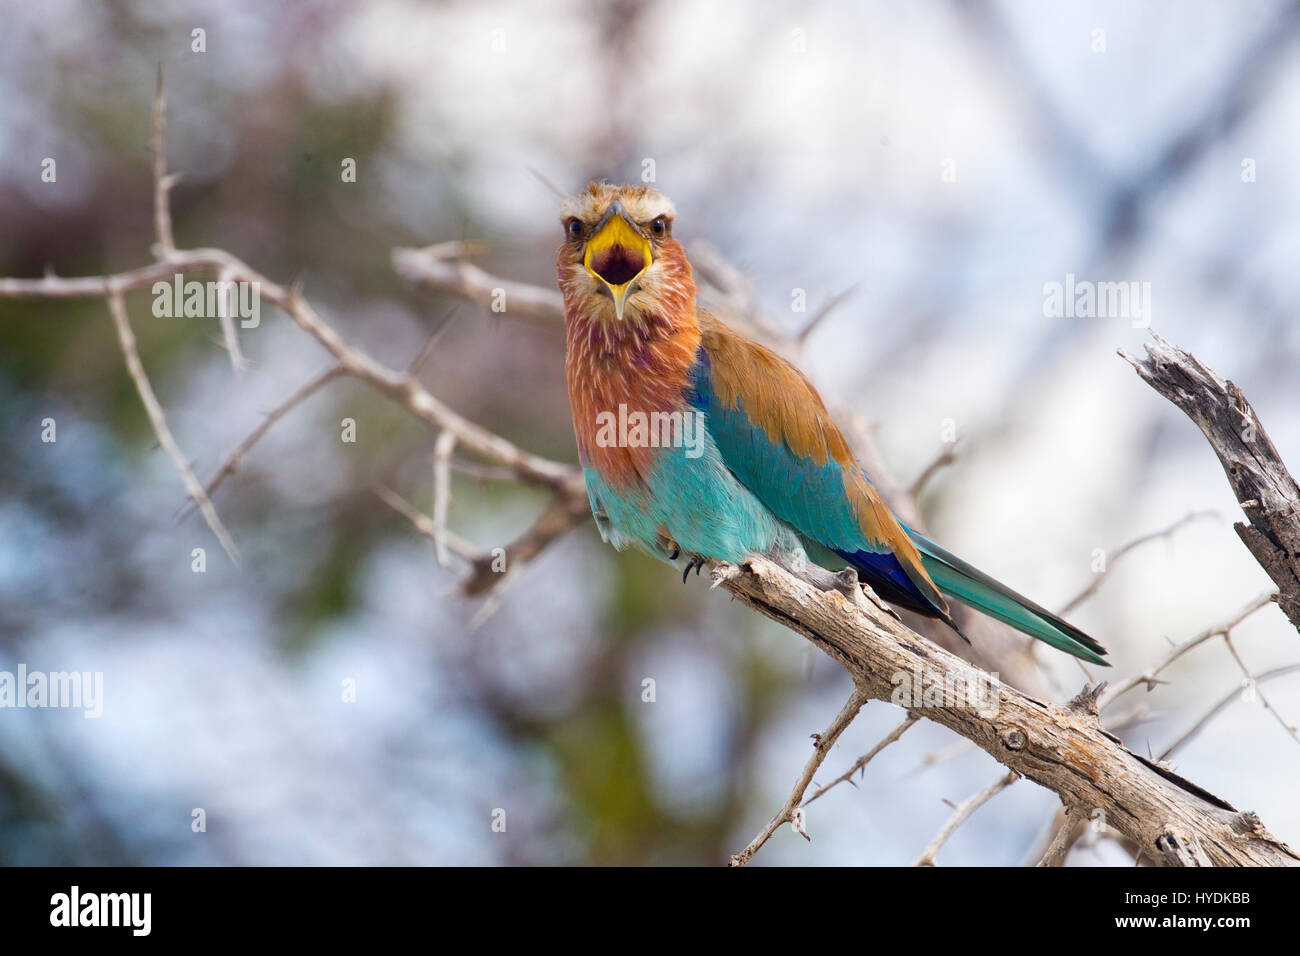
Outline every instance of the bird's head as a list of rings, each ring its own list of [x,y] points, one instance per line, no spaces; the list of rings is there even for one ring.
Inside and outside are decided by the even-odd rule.
[[[665,318],[693,305],[694,291],[690,267],[679,243],[671,236],[675,211],[673,203],[652,187],[593,182],[581,193],[565,200],[560,214],[565,237],[557,257],[558,283],[565,300],[567,314],[592,320],[621,323],[657,315]]]

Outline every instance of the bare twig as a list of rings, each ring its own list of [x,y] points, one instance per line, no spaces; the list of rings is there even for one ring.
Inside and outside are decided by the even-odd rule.
[[[914,500],[918,498],[928,484],[940,470],[953,464],[957,459],[957,444],[954,442],[947,445],[944,450],[931,461],[916,479],[908,490],[908,495]]]
[[[506,280],[488,273],[467,261],[465,257],[481,250],[481,244],[455,242],[441,244],[423,249],[397,248],[392,251],[393,268],[409,281],[441,291],[452,293],[488,309],[553,326],[563,318],[563,301],[558,291],[524,283]]]
[[[233,300],[237,293],[237,287],[232,274],[227,269],[218,273],[218,316],[223,338],[223,343],[229,355],[233,370],[237,373],[243,372],[247,364],[242,352],[234,319],[235,304]]]
[[[446,541],[446,535],[451,493],[451,460],[456,444],[456,435],[445,429],[436,440],[433,456],[434,495],[433,508],[433,517],[435,529],[434,539],[436,556],[439,564],[444,567],[449,566],[449,556]]]
[[[238,553],[234,543],[190,465],[188,460],[175,441],[139,356],[136,340],[130,324],[123,295],[120,289],[111,288],[108,298],[109,307],[128,372],[134,383],[160,445],[168,455],[179,472],[189,495],[197,504],[206,522],[233,563],[238,564]]]
[[[690,243],[689,256],[695,275],[716,293],[717,303],[728,319],[745,327],[769,343],[788,342],[788,335],[776,321],[765,313],[753,296],[751,279],[732,263],[711,243],[704,240],[695,240]],[[708,297],[708,287],[705,292]]]
[[[1275,594],[1267,593],[1257,597],[1226,622],[1215,625],[1181,642],[1174,644],[1160,660],[1140,674],[1115,683],[1098,698],[1098,709],[1104,709],[1125,693],[1137,686],[1146,685],[1149,691],[1158,684],[1157,675],[1172,663],[1192,649],[1213,638],[1227,635],[1246,618],[1275,600]]]
[[[67,299],[109,297],[111,285],[124,292],[152,285],[156,281],[172,278],[177,269],[171,261],[160,261],[129,271],[105,276],[63,277],[48,273],[40,278],[0,278],[0,296],[14,298]],[[219,269],[222,263],[214,261],[201,264],[195,263],[194,268],[213,273]]]
[[[170,190],[176,178],[167,173],[166,164],[165,135],[166,125],[162,66],[158,66],[156,88],[151,125],[151,146],[154,194],[155,256],[160,259],[166,258],[175,250],[169,201]]]
[[[455,472],[484,481],[505,481],[510,482],[518,480],[513,471],[507,468],[487,465],[454,457],[450,465]]]
[[[1242,688],[1236,687],[1221,699],[1200,718],[1188,730],[1165,749],[1157,759],[1166,760],[1192,740],[1228,706],[1241,697]],[[1291,664],[1272,669],[1261,674],[1254,678],[1256,685],[1300,671],[1300,664]]]
[[[856,291],[856,286],[852,286],[832,296],[806,323],[794,338],[796,343],[803,345],[824,319]]]
[[[1200,518],[1217,517],[1217,512],[1210,510],[1189,513],[1166,527],[1133,539],[1110,555],[1103,570],[1095,574],[1091,582],[1056,613],[1062,616],[1067,615],[1098,591],[1115,566],[1123,557],[1144,544],[1157,540],[1172,538],[1175,533],[1183,527]]]
[[[1251,683],[1261,703],[1288,735],[1300,743],[1300,737],[1295,726],[1289,723],[1258,688],[1258,681],[1243,660],[1229,634],[1225,633],[1223,639],[1225,644],[1240,668],[1245,679]]]
[[[584,488],[579,486],[555,494],[547,507],[523,533],[498,553],[485,555],[476,560],[470,575],[461,582],[461,592],[471,597],[499,587],[523,565],[537,557],[552,543],[577,525],[590,520],[590,504]]]
[[[429,335],[420,351],[407,368],[407,375],[412,376],[418,376],[433,354],[441,340],[454,323],[457,310],[454,306],[444,316],[442,321]]]
[[[856,773],[865,772],[865,767],[884,749],[901,738],[904,733],[920,719],[917,715],[910,714],[888,735],[865,754],[857,759],[847,771],[830,783],[821,787],[805,800],[802,806],[806,807],[831,789],[844,782],[853,783],[852,778]]]
[[[556,184],[537,169],[530,166],[528,171],[555,197],[563,201],[569,198],[568,194],[559,188]]]
[[[243,461],[252,448],[266,433],[274,423],[280,419],[294,407],[343,373],[342,368],[336,364],[319,373],[299,388],[288,398],[265,415],[261,423],[229,453],[205,486],[205,492],[210,498],[225,479],[242,465]],[[177,519],[183,519],[196,504],[191,497],[178,512]]]
[[[856,686],[849,699],[835,718],[822,733],[814,736],[814,752],[806,764],[785,804],[748,845],[730,859],[730,866],[744,866],[783,824],[794,821],[805,839],[811,839],[802,828],[802,813],[801,802],[814,776],[838,738],[851,723],[869,698]]]
[[[1015,771],[1006,774],[956,807],[954,812],[916,860],[911,865],[915,867],[936,866],[938,852],[956,830],[969,816],[1003,790],[1021,778]]]
[[[390,489],[382,486],[377,486],[373,489],[375,494],[395,511],[407,518],[418,532],[428,537],[437,544],[440,538],[444,547],[471,564],[480,559],[483,555],[476,547],[450,529],[439,529],[434,521]]]
[[[971,740],[962,739],[927,753],[922,758],[912,770],[908,771],[908,775],[917,774],[931,767],[951,761],[979,749]]]
[[[1036,867],[1058,867],[1064,864],[1065,859],[1072,845],[1075,832],[1085,819],[1083,809],[1076,805],[1068,810],[1065,815],[1065,820],[1056,833],[1042,857],[1037,863]]]
[[[529,527],[505,548],[484,551],[446,527],[442,528],[441,535],[448,549],[469,564],[470,572],[460,583],[460,592],[468,596],[477,596],[500,590],[518,571],[579,522],[588,519],[590,512],[585,493],[580,496],[565,493],[555,495],[548,506]],[[417,531],[437,542],[440,531],[436,522],[387,488],[377,487],[374,491],[382,500],[409,520]],[[485,619],[492,611],[487,609],[482,615]]]

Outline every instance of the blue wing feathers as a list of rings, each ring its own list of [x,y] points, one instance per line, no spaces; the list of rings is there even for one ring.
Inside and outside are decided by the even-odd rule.
[[[688,401],[707,416],[708,427],[729,469],[779,518],[819,544],[848,556],[857,553],[880,554],[861,530],[859,519],[846,493],[843,466],[829,458],[823,465],[795,454],[785,443],[773,443],[764,429],[753,423],[746,413],[743,399],[732,409],[717,400],[710,383],[710,359],[702,348],[693,372]],[[901,567],[895,559],[892,563],[902,573]]]

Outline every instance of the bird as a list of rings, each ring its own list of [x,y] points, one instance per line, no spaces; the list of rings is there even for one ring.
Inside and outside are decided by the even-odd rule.
[[[755,554],[769,558],[824,590],[862,582],[891,604],[944,622],[965,639],[952,617],[946,598],[953,598],[1078,659],[1108,667],[1103,646],[1079,629],[903,524],[884,501],[805,374],[775,351],[746,337],[698,304],[691,264],[673,232],[676,206],[653,186],[596,181],[561,203],[563,238],[555,259],[566,325],[566,377],[580,462],[593,515],[602,539],[619,550],[636,547],[671,564],[685,558],[685,576],[707,564],[740,564]]]

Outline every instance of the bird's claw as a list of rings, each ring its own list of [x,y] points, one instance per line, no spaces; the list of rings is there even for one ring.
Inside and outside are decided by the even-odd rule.
[[[851,566],[847,566],[832,576],[834,587],[852,603],[860,608],[864,608],[869,601],[879,607],[883,607],[870,589],[862,586],[856,569]]]
[[[675,540],[666,534],[661,532],[657,537],[655,543],[660,553],[666,556],[667,560],[675,562],[681,553],[680,547]]]
[[[835,586],[852,602],[860,607],[865,607],[869,603],[881,611],[901,621],[901,617],[896,610],[881,600],[872,588],[862,584],[858,576],[856,569],[851,566],[847,566],[834,575]]]

